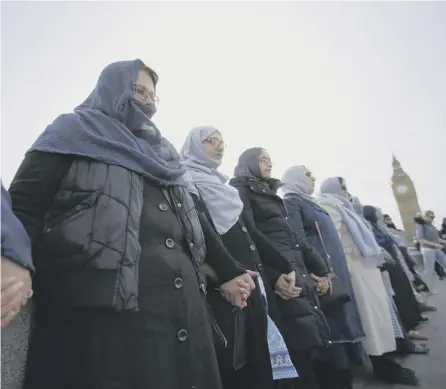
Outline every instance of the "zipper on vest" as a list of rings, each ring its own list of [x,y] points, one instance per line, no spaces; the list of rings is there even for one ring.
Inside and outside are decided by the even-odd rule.
[[[209,305],[208,306],[209,314],[210,316],[213,329],[214,329],[219,337],[223,340],[224,344],[224,348],[227,348],[228,344],[228,342],[226,338],[218,325],[218,324],[215,319]]]

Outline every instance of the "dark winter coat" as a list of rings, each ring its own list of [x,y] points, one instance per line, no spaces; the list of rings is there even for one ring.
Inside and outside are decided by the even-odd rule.
[[[1,187],[1,255],[9,259],[19,265],[33,272],[34,268],[31,256],[31,247],[30,240],[22,225],[13,212],[11,206],[11,199],[9,194],[4,187],[2,182]]]
[[[355,298],[352,284],[343,248],[335,227],[329,215],[318,205],[296,194],[289,194],[285,196],[284,201],[289,217],[290,223],[296,235],[300,247],[305,247],[306,252],[311,254],[314,258],[316,255],[323,257],[329,255],[330,259],[330,263],[336,276],[342,281],[345,289],[350,295],[351,301],[345,304],[336,311],[329,314],[327,318],[331,331],[331,341],[339,343],[352,342],[356,342],[365,338],[365,334],[362,325]],[[321,235],[320,237],[316,226],[317,222]]]
[[[55,388],[76,389],[204,389],[221,387],[212,335],[212,322],[206,302],[204,280],[199,266],[209,259],[222,282],[244,273],[245,269],[224,253],[216,235],[205,221],[202,228],[191,197],[184,189],[174,186],[165,190],[127,169],[93,161],[55,154],[32,152],[25,158],[11,186],[13,207],[31,237],[35,251],[36,279],[35,293],[37,305],[34,331],[31,339],[28,370],[25,388],[51,389]]]
[[[403,324],[406,331],[408,332],[416,327],[422,318],[411,284],[401,264],[398,254],[399,249],[390,236],[377,225],[377,213],[376,208],[369,206],[364,206],[364,216],[370,223],[373,229],[374,235],[379,245],[387,251],[393,258],[394,264],[387,268],[395,295],[393,297]]]
[[[268,255],[273,258],[284,256],[296,271],[297,285],[303,288],[300,298],[289,300],[277,299],[278,305],[284,320],[284,331],[285,339],[291,349],[305,349],[328,344],[329,331],[324,314],[320,311],[314,283],[311,279],[294,235],[287,219],[288,217],[282,199],[275,193],[277,181],[271,181],[271,187],[257,179],[244,176],[239,176],[231,179],[230,184],[237,188],[244,205],[244,216],[251,234],[258,247],[261,259],[265,263],[263,258]],[[268,266],[264,266],[272,285],[274,285],[281,273]]]

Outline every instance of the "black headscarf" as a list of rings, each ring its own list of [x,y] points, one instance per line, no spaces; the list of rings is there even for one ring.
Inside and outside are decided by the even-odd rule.
[[[246,150],[241,154],[238,160],[237,166],[235,167],[234,174],[235,177],[242,176],[246,176],[260,180],[264,181],[263,180],[260,169],[260,162],[259,158],[264,149],[259,147],[255,147]]]

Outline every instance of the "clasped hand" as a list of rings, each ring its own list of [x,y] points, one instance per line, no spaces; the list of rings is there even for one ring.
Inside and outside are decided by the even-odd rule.
[[[255,284],[253,280],[257,275],[257,273],[249,270],[246,273],[231,280],[225,283],[220,286],[220,292],[223,297],[230,303],[236,307],[242,309],[247,306],[247,300],[252,292],[255,288]]]
[[[331,282],[329,277],[319,277],[313,274],[311,274],[312,279],[316,282],[316,288],[317,294],[322,296],[326,294],[330,288]]]
[[[279,295],[282,299],[287,300],[295,298],[299,296],[302,290],[301,288],[296,286],[296,275],[295,271],[288,274],[282,274],[278,279],[275,286],[275,293]]]
[[[16,264],[6,257],[1,257],[1,326],[4,327],[8,325],[32,295],[33,292],[31,286],[31,277],[28,270]]]

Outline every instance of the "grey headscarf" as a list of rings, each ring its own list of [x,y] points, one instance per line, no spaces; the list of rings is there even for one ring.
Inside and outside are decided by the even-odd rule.
[[[218,130],[210,126],[195,127],[190,131],[180,152],[183,164],[187,171],[184,177],[188,183],[188,188],[190,192],[200,195],[205,203],[212,218],[214,224],[219,234],[224,234],[237,222],[243,209],[243,204],[239,196],[237,189],[225,183],[229,180],[227,176],[217,171],[220,163],[212,159],[205,153],[202,143],[207,137]]]
[[[384,221],[384,217],[382,211],[382,209],[378,207],[375,207],[376,211],[377,219],[377,224],[380,229],[390,236],[394,243],[399,247],[407,247],[407,241],[403,233],[396,230],[390,229]]]
[[[381,255],[381,249],[378,245],[372,232],[359,215],[355,211],[352,204],[348,198],[344,193],[341,187],[338,177],[332,177],[323,181],[320,188],[321,197],[331,196],[338,200],[342,205],[338,207],[340,213],[342,218],[350,232],[363,257],[368,258],[377,257]]]
[[[359,216],[363,217],[363,206],[358,197],[356,196],[352,196],[351,198],[351,202],[354,209]]]
[[[313,202],[316,200],[311,196],[314,191],[314,187],[311,178],[307,175],[309,171],[305,166],[301,165],[296,165],[288,168],[284,173],[281,181],[283,185],[280,189],[280,193],[284,196],[288,194],[298,194],[302,196],[308,200]]]
[[[311,178],[308,174],[309,170],[305,166],[301,165],[296,165],[288,168],[285,172],[282,178],[282,185],[279,190],[279,193],[285,200],[287,196],[295,195],[300,196],[305,200],[307,200],[309,205],[312,206],[315,210],[326,213],[326,211],[316,202],[316,198],[311,196],[314,191],[314,186]]]
[[[151,119],[156,110],[153,106],[140,103],[134,97],[135,85],[139,70],[146,66],[139,60],[117,62],[109,65],[102,71],[95,88],[88,98],[71,113],[59,116],[38,138],[29,151],[35,150],[52,153],[74,155],[80,157],[85,157],[108,164],[120,166],[142,175],[160,186],[184,185],[183,176],[185,172],[181,165],[179,156],[172,144],[163,137]]]

